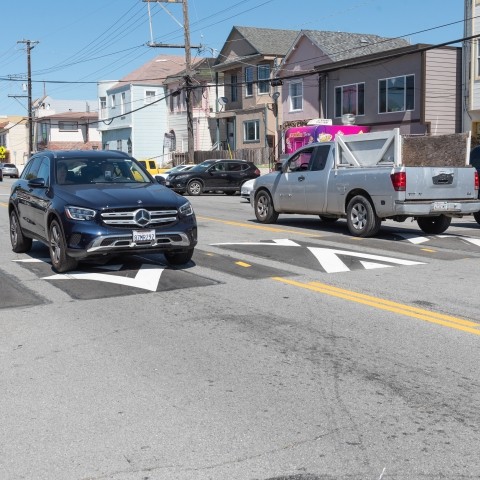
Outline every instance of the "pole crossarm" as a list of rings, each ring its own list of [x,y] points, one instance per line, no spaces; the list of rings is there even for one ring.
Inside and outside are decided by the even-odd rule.
[[[194,164],[194,141],[193,118],[192,93],[193,86],[192,81],[191,56],[191,48],[201,48],[201,46],[192,47],[190,44],[190,36],[188,10],[188,0],[142,0],[148,3],[152,2],[163,3],[178,3],[182,4],[183,13],[184,45],[177,45],[158,43],[152,41],[146,44],[151,47],[170,48],[185,48],[185,73],[184,77],[185,81],[185,97],[187,116],[187,163]]]

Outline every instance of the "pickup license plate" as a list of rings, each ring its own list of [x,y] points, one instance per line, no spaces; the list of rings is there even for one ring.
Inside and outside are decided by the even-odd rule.
[[[456,203],[442,202],[435,202],[434,201],[432,210],[435,211],[454,211],[458,210],[458,207]]]
[[[149,241],[155,240],[155,231],[156,230],[153,229],[149,230],[134,230],[133,233],[133,237],[132,239],[134,242]]]

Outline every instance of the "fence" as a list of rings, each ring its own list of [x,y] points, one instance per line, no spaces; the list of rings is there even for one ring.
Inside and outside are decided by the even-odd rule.
[[[194,163],[198,164],[206,160],[213,159],[231,159],[229,158],[241,159],[252,162],[256,165],[272,165],[275,161],[275,152],[273,148],[267,147],[252,149],[224,150],[200,151],[194,151]],[[172,153],[172,162],[174,166],[187,163],[187,153]]]

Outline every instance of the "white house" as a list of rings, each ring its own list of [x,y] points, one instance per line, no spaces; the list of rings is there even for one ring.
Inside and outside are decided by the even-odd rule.
[[[170,142],[168,136],[168,113],[169,101],[167,97],[167,90],[164,84],[166,78],[184,70],[186,61],[180,56],[159,55],[118,81],[103,81],[98,83],[99,109],[100,114],[98,127],[102,137],[102,148],[124,151],[139,159],[155,159],[160,164],[170,148]]]
[[[223,74],[218,81],[218,89],[215,80],[215,76],[211,73],[215,58],[201,58],[192,64],[192,110],[194,141],[194,150],[213,150],[217,140],[217,133],[215,116],[217,99],[223,96],[224,89],[223,84]],[[169,95],[169,105],[168,128],[171,151],[180,152],[185,152],[188,147],[187,118],[186,91],[184,87],[184,79],[185,71],[167,78],[164,83],[167,87]]]

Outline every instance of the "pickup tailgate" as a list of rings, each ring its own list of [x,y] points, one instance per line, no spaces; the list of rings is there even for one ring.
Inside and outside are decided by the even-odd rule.
[[[475,170],[472,166],[458,167],[405,167],[406,173],[406,182],[405,201],[434,200],[476,199],[479,193],[475,188]]]

